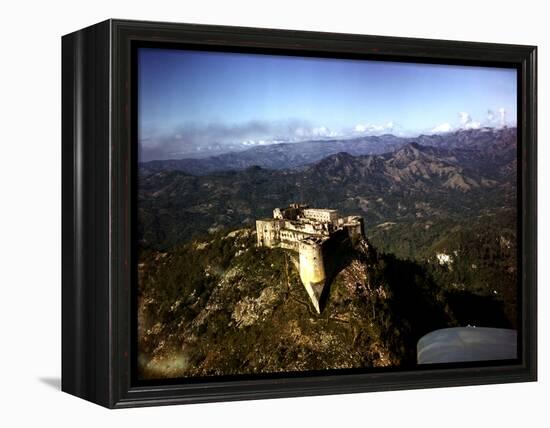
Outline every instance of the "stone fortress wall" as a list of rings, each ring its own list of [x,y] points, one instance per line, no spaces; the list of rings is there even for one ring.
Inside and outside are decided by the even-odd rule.
[[[357,216],[339,217],[338,210],[310,208],[306,205],[292,204],[287,208],[274,208],[273,218],[256,220],[257,245],[272,248],[278,247],[293,251],[298,252],[300,278],[317,312],[321,312],[320,303],[327,281],[325,262],[324,247],[332,239],[343,232],[349,237],[364,237],[363,219]]]

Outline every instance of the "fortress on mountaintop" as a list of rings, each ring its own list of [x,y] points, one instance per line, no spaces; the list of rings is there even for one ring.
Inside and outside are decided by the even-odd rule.
[[[364,238],[363,218],[356,216],[339,217],[338,210],[310,208],[306,205],[292,204],[286,208],[274,208],[272,218],[256,220],[257,245],[272,248],[277,247],[293,251],[298,253],[298,267],[301,280],[317,312],[321,313],[321,301],[328,286],[327,273],[327,265],[331,256],[331,248],[349,239]]]

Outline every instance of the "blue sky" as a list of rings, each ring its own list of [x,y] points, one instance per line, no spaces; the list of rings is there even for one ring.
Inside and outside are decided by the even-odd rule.
[[[331,138],[349,138],[355,136],[388,133],[399,135],[414,135],[488,126],[516,125],[516,70],[508,69],[316,58],[141,48],[139,52],[139,90],[138,126],[141,151],[140,156],[143,160],[200,156],[242,149],[253,145],[284,141]]]

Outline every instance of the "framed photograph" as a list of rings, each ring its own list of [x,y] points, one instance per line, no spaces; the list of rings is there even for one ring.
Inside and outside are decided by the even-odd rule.
[[[536,381],[536,47],[528,46],[199,25],[109,20],[62,37],[63,291],[62,390],[110,408],[513,382]]]

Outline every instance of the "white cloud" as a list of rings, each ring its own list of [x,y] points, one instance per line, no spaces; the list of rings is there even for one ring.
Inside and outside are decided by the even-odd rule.
[[[471,130],[487,128],[501,128],[506,126],[515,126],[515,121],[512,121],[512,125],[507,121],[507,110],[502,107],[495,109],[488,109],[485,117],[483,117],[479,120],[474,119],[470,113],[463,111],[457,112],[458,120],[454,122],[445,122],[435,126],[431,130],[426,128],[423,132],[430,134],[436,134],[459,131],[460,130]]]
[[[452,131],[453,129],[452,125],[449,123],[443,123],[433,128],[430,132],[433,133],[446,133]]]
[[[482,127],[481,122],[473,120],[470,114],[466,112],[458,112],[459,120],[459,125],[455,126],[448,122],[446,122],[436,126],[429,132],[435,134],[442,133],[446,133],[457,130],[462,129],[478,129]]]
[[[372,135],[381,134],[391,132],[395,127],[394,123],[390,121],[384,124],[379,125],[373,124],[357,124],[354,128],[354,132],[359,134]]]
[[[506,111],[503,107],[499,108],[500,121],[500,125],[503,127],[506,126]]]
[[[489,109],[487,113],[486,124],[487,126],[496,127],[503,127],[507,126],[507,119],[506,121],[507,109],[501,107],[495,111]]]
[[[460,118],[460,122],[463,127],[465,125],[472,120],[470,114],[466,112],[459,112],[458,114]]]
[[[465,112],[459,112],[458,114],[460,118],[460,122],[462,130],[463,129],[477,129],[481,128],[481,123],[478,121],[474,121],[469,113]]]
[[[311,127],[313,128],[305,127],[299,127],[294,130],[295,137],[296,137],[300,140],[312,138],[332,138],[342,136],[341,132],[334,131],[325,126],[320,126],[318,127]]]
[[[316,127],[311,130],[311,134],[316,137],[334,137],[340,134],[335,131],[332,131],[328,128],[324,126],[320,126],[322,127]]]
[[[481,128],[481,123],[477,121],[470,121],[462,128],[467,129],[477,129]]]

